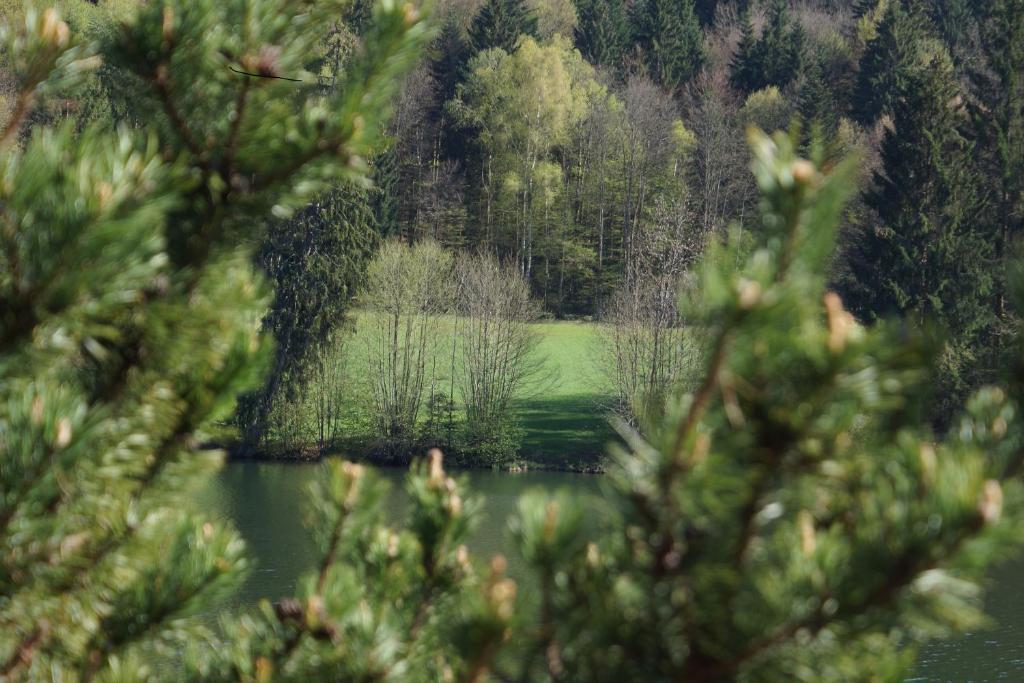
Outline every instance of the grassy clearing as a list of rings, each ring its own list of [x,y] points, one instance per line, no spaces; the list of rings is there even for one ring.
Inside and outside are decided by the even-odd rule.
[[[615,436],[607,420],[609,397],[602,387],[603,378],[599,363],[599,326],[593,323],[559,321],[539,323],[534,326],[540,338],[536,356],[540,369],[537,376],[513,406],[516,420],[523,433],[520,455],[525,461],[553,468],[568,467],[579,468],[597,463],[606,451],[607,444]],[[364,312],[356,315],[356,332],[345,341],[346,379],[344,389],[344,436],[342,450],[355,453],[372,441],[368,436],[372,432],[369,400],[371,375],[369,371],[371,355],[366,334],[373,314]],[[446,317],[438,320],[436,359],[428,367],[435,393],[452,396],[451,347],[455,318]],[[461,401],[456,390],[454,395],[456,406]],[[420,420],[426,420],[423,409]],[[456,422],[460,419],[456,408]]]
[[[571,322],[550,322],[536,325],[541,338],[538,352],[550,377],[542,379],[537,391],[517,402],[516,409],[524,432],[522,455],[527,459],[553,464],[562,459],[579,459],[602,454],[613,435],[607,420],[609,398],[603,389],[599,360],[599,327],[593,323]]]

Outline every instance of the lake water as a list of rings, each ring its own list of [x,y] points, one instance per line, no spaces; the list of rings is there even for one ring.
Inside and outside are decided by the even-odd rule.
[[[202,506],[215,515],[231,520],[244,537],[256,567],[235,599],[238,605],[251,605],[264,596],[273,599],[293,594],[300,576],[313,566],[315,556],[304,527],[308,486],[319,471],[319,465],[241,462],[229,464],[206,492],[201,493]],[[994,569],[988,597],[988,612],[996,622],[993,628],[953,640],[932,643],[924,649],[909,683],[993,683],[997,681],[1024,681],[1024,566],[1023,558]],[[523,574],[522,566],[507,548],[507,519],[514,512],[519,495],[528,488],[539,487],[551,490],[566,486],[600,504],[601,477],[560,473],[534,472],[515,474],[471,471],[468,475],[471,491],[486,498],[481,519],[470,545],[476,556],[485,558],[497,553],[506,554],[511,574]],[[391,510],[400,519],[405,504],[402,485],[405,472],[398,470],[382,470],[382,475],[392,483]]]

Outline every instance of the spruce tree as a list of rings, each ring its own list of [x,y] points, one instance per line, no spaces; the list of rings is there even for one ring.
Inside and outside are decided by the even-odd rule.
[[[359,187],[341,187],[324,193],[288,220],[278,221],[270,226],[255,256],[257,263],[266,274],[273,286],[274,298],[262,323],[263,329],[271,334],[275,342],[273,355],[263,387],[241,399],[238,422],[243,434],[243,447],[248,455],[254,455],[270,436],[268,419],[279,401],[295,401],[308,386],[312,367],[317,354],[348,321],[349,310],[377,241],[379,221],[369,192]],[[374,194],[381,192],[381,185],[376,185]]]
[[[789,15],[787,0],[771,0],[767,11],[766,22],[760,36],[754,41],[752,28],[748,16],[744,17],[743,33],[731,63],[730,83],[746,94],[770,86],[784,88],[798,76],[801,67],[804,36],[803,27]]]
[[[875,11],[880,0],[854,0],[852,7],[852,15],[854,19],[859,19]]]
[[[637,41],[643,49],[648,69],[653,79],[661,85],[671,90],[677,89],[692,80],[702,69],[706,58],[703,43],[703,34],[695,13],[693,0],[639,0],[633,7],[632,20]]]
[[[620,0],[577,0],[576,5],[578,19],[574,35],[576,46],[585,57],[594,64],[614,68],[619,66],[629,44],[629,29],[624,1]]]
[[[757,85],[760,81],[759,66],[757,59],[757,39],[751,19],[748,11],[744,11],[740,17],[741,29],[741,36],[730,63],[730,83],[733,88],[745,93],[753,92],[758,89]]]
[[[789,16],[788,0],[771,0],[767,10],[766,23],[759,40],[757,50],[763,82],[762,87],[773,85],[782,88],[795,79],[800,70],[804,38],[803,29],[799,22]]]
[[[973,96],[971,103],[971,133],[975,159],[980,173],[993,183],[992,192],[983,219],[986,231],[991,239],[1000,270],[1004,274],[1014,241],[1024,235],[1024,0],[992,0],[979,4],[983,17],[980,37],[984,62],[969,73]],[[1003,275],[997,286],[994,308],[1000,319],[1005,319],[1009,312]],[[1001,338],[993,341],[1002,347],[1007,340]]]
[[[868,42],[861,58],[857,84],[852,101],[854,119],[863,124],[872,124],[885,114],[891,114],[894,100],[904,86],[903,82],[908,71],[916,67],[925,48],[926,25],[919,13],[910,11],[905,8],[902,0],[890,0],[878,28],[876,37]]]
[[[859,246],[855,271],[862,284],[856,309],[863,319],[870,321],[898,316],[937,321],[948,333],[947,352],[943,359],[938,413],[948,415],[949,406],[958,404],[976,381],[974,362],[980,335],[992,323],[991,298],[993,283],[991,243],[978,228],[980,205],[977,177],[972,173],[971,152],[960,132],[965,120],[954,72],[948,58],[936,57],[907,73],[892,107],[893,126],[885,132],[881,149],[882,166],[865,200],[877,217],[876,227],[865,234]]]
[[[824,71],[819,60],[813,59],[805,70],[804,77],[797,94],[797,111],[802,129],[806,135],[818,134],[825,141],[831,141],[836,134],[839,124],[838,106],[829,83],[825,81]]]
[[[463,37],[455,15],[451,14],[445,19],[437,36],[434,41],[430,62],[431,72],[438,85],[439,92],[438,97],[440,107],[453,98],[458,85],[462,80],[470,56],[469,47]]]
[[[474,18],[469,30],[469,45],[473,55],[489,49],[499,48],[511,54],[518,48],[522,35],[537,38],[537,18],[525,0],[486,0]]]

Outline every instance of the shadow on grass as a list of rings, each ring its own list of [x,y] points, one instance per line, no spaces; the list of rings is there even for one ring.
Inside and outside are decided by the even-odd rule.
[[[521,453],[526,458],[546,462],[563,462],[568,458],[592,462],[598,462],[606,452],[608,443],[616,437],[608,422],[605,410],[602,406],[602,396],[594,394],[574,394],[549,397],[539,396],[517,402],[516,409],[524,434]]]

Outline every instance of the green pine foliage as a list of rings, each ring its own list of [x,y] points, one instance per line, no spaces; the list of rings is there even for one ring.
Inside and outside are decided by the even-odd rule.
[[[622,0],[576,0],[577,22],[574,34],[575,45],[586,58],[594,64],[618,69],[629,45],[629,27],[625,4]]]
[[[412,6],[382,1],[338,92],[322,97],[314,75],[304,72],[316,34],[325,35],[344,3],[183,0],[146,3],[98,45],[80,44],[54,11],[27,12],[21,26],[3,30],[3,61],[17,79],[17,105],[0,131],[0,478],[0,675],[8,680],[132,680],[167,676],[167,655],[194,648],[197,662],[243,650],[222,648],[196,613],[236,584],[246,566],[240,540],[232,529],[194,517],[181,503],[219,467],[220,453],[198,450],[215,422],[231,415],[237,394],[253,387],[267,349],[256,325],[269,302],[251,257],[268,213],[285,214],[340,180],[361,180],[399,78],[408,69],[429,29]],[[25,146],[17,143],[30,112],[95,63],[94,54],[136,84],[135,96],[160,113],[141,130],[64,126],[34,130]],[[269,647],[262,662],[238,661],[232,675],[239,679],[276,663]],[[285,610],[264,625],[289,641],[297,631]],[[341,594],[345,578],[331,573],[321,593]],[[411,657],[410,650],[391,648],[395,658]],[[448,555],[438,554],[434,567],[447,567]]]
[[[690,82],[701,70],[706,60],[703,42],[703,33],[695,12],[693,0],[640,0],[633,5],[631,17],[636,41],[643,50],[647,66],[652,78],[668,90],[676,90]]]
[[[1015,475],[1022,461],[1017,391],[985,390],[972,399],[959,425],[944,442],[920,425],[921,398],[934,348],[918,335],[889,326],[859,327],[836,295],[825,291],[825,271],[854,167],[848,161],[823,177],[810,162],[795,158],[789,139],[754,136],[755,172],[762,195],[763,241],[746,257],[738,239],[706,262],[690,313],[711,339],[703,377],[646,439],[625,430],[629,448],[621,450],[601,518],[584,523],[569,497],[536,495],[523,498],[513,530],[524,556],[540,578],[536,634],[508,678],[524,680],[797,681],[903,680],[922,639],[964,628],[981,619],[977,582],[984,578],[983,564],[1019,539],[1022,487]]]
[[[537,38],[537,17],[525,0],[486,0],[474,18],[469,30],[469,44],[472,54],[478,54],[486,50],[498,48],[510,53],[515,51],[524,35]]]
[[[530,571],[531,600],[519,600],[501,557],[482,570],[464,547],[480,504],[443,470],[440,452],[415,465],[405,484],[410,503],[405,520],[387,520],[382,481],[367,467],[337,461],[325,466],[312,495],[312,532],[320,558],[293,598],[226,615],[215,627],[199,615],[235,587],[247,567],[242,541],[232,529],[189,513],[181,503],[216,472],[222,456],[202,446],[277,357],[269,342],[308,348],[338,325],[375,220],[367,182],[392,98],[431,32],[413,5],[380,0],[333,88],[305,69],[349,3],[296,0],[152,0],[92,44],[80,42],[54,12],[26,12],[20,29],[2,32],[3,66],[19,83],[0,135],[0,677],[6,680],[402,681],[575,680],[707,682],[902,680],[921,642],[979,626],[985,568],[1024,539],[1022,363],[1015,360],[1009,386],[975,392],[943,437],[931,431],[927,417],[934,373],[966,394],[975,342],[987,326],[993,300],[985,212],[962,130],[967,122],[950,59],[920,43],[894,83],[880,172],[867,202],[880,220],[864,244],[862,283],[881,279],[881,287],[850,297],[870,327],[861,327],[825,283],[856,164],[799,158],[791,138],[750,134],[761,211],[724,241],[715,235],[680,311],[707,346],[701,374],[642,436],[624,426],[604,505],[590,516],[568,494],[525,496],[511,527],[514,543]],[[606,99],[570,48],[524,42],[518,56],[495,51],[479,61],[501,78],[520,77],[518,112],[476,102],[493,138],[563,145],[582,117],[553,95],[566,90]],[[70,122],[27,130],[34,111],[81,82],[98,57],[132,89],[137,128]],[[665,85],[678,89],[693,55],[693,5],[651,1],[665,25],[647,24],[647,55]],[[1002,101],[977,80],[978,102],[995,112],[982,156],[1008,174],[1019,160],[1009,138],[1019,121],[1018,89]],[[988,30],[1012,44],[991,61],[990,77],[1009,84],[1019,50],[1013,8],[994,5]],[[933,317],[953,335],[939,345],[915,326],[877,320],[890,314]],[[818,119],[813,68],[808,69],[801,114]],[[756,46],[793,30],[780,8]],[[797,72],[791,56],[762,62],[757,74]],[[546,129],[524,122],[543,97]],[[683,142],[697,137],[671,117],[666,128]],[[277,287],[272,299],[255,262],[262,262]],[[1024,305],[1024,277],[1004,293]]]
[[[968,388],[976,384],[973,374],[981,334],[991,325],[993,280],[991,243],[978,224],[980,200],[977,178],[972,169],[970,150],[960,131],[966,120],[950,61],[937,58],[908,73],[893,105],[893,126],[887,130],[881,147],[882,168],[875,178],[875,186],[866,201],[878,218],[874,228],[865,234],[858,245],[855,267],[860,284],[856,307],[861,318],[868,321],[895,316],[919,316],[940,323],[949,336],[939,371],[941,386],[938,415],[948,415],[951,406],[960,405]]]

